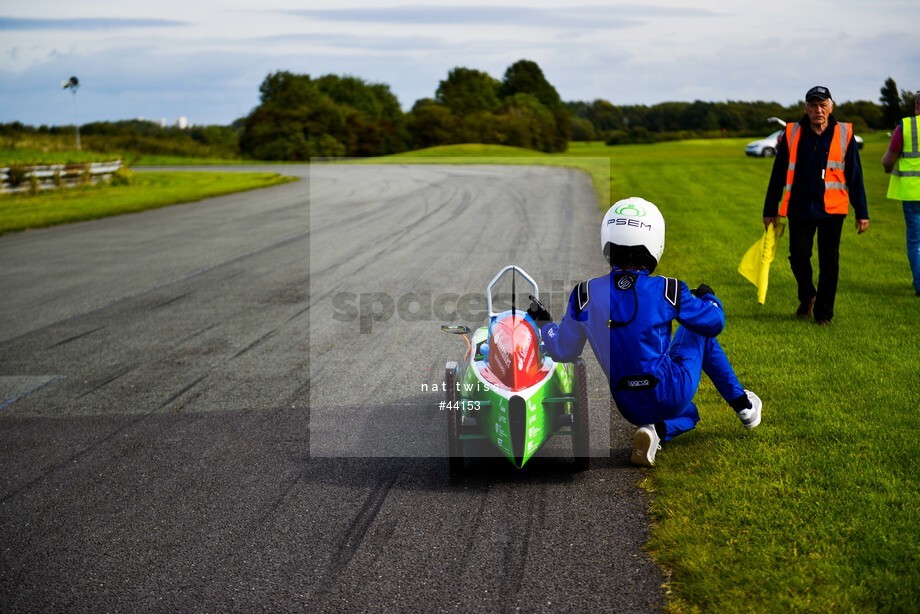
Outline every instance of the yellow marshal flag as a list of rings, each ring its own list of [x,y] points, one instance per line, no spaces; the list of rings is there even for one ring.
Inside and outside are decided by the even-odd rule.
[[[770,266],[775,257],[778,242],[784,231],[785,223],[777,222],[765,230],[764,234],[744,255],[738,267],[738,272],[758,288],[758,304],[765,304]]]

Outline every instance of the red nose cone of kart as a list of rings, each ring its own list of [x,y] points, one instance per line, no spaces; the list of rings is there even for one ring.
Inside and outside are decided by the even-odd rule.
[[[514,314],[493,323],[489,344],[488,367],[491,372],[504,386],[513,391],[519,391],[534,385],[540,381],[544,374],[541,369],[542,363],[539,348],[539,341],[536,330],[523,318]]]

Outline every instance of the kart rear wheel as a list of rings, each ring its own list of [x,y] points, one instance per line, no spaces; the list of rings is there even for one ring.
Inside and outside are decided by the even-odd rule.
[[[464,469],[463,442],[460,438],[460,430],[462,413],[457,402],[456,388],[457,370],[457,363],[451,362],[446,364],[445,373],[445,393],[447,425],[449,478],[454,479],[462,476]]]
[[[578,472],[590,470],[589,414],[586,367],[582,359],[577,359],[574,364],[574,391],[575,400],[572,410],[572,442],[574,461],[574,470]]]

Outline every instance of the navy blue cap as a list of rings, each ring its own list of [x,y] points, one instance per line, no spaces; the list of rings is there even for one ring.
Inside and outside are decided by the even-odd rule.
[[[823,86],[816,86],[809,89],[807,93],[805,98],[806,102],[814,99],[825,100],[832,99],[829,89]]]

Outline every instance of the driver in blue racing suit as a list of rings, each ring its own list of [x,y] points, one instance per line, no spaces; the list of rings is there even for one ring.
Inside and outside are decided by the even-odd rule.
[[[582,282],[572,291],[564,318],[558,326],[538,301],[531,306],[530,315],[543,324],[541,332],[547,353],[556,361],[571,361],[580,356],[587,340],[607,376],[611,393],[622,416],[638,427],[633,440],[632,463],[652,467],[659,444],[694,428],[700,417],[693,399],[704,371],[721,395],[736,412],[744,427],[751,429],[760,424],[762,401],[753,393],[743,388],[716,337],[726,325],[723,309],[711,288],[703,284],[691,291],[682,280],[652,275],[664,249],[664,219],[655,205],[636,196],[615,203],[605,215],[601,230],[601,246],[612,271],[607,275]],[[672,338],[672,326],[675,319],[679,324]]]

